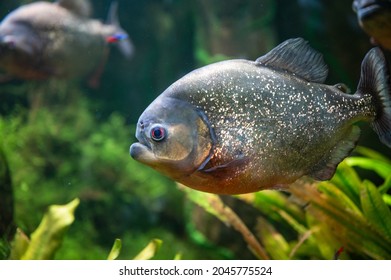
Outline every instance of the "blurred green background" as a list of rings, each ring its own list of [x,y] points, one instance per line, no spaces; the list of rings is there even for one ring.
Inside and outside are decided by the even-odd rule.
[[[91,89],[85,81],[53,81],[41,82],[13,81],[0,84],[0,147],[3,151],[1,171],[0,208],[3,224],[12,225],[4,231],[0,247],[0,258],[8,258],[12,250],[13,230],[18,226],[28,237],[35,231],[50,205],[68,203],[78,197],[80,202],[75,211],[75,219],[63,237],[62,244],[55,250],[54,259],[106,259],[116,237],[122,240],[121,259],[132,259],[155,237],[163,241],[154,259],[251,259],[260,257],[229,219],[222,218],[220,212],[198,204],[199,199],[178,187],[175,183],[131,158],[128,151],[131,143],[135,141],[134,132],[138,117],[150,102],[173,82],[195,68],[223,59],[242,58],[254,60],[288,37],[303,37],[322,54],[331,71],[327,83],[345,82],[354,92],[359,79],[361,59],[371,47],[369,40],[358,25],[349,0],[247,0],[220,1],[216,0],[121,0],[119,4],[119,17],[122,27],[128,32],[135,47],[135,54],[131,61],[124,60],[116,48],[112,48],[98,89]],[[337,181],[335,185],[348,193],[349,202],[341,206],[342,211],[353,208],[365,218],[365,222],[352,225],[351,231],[363,231],[363,236],[353,237],[348,234],[343,240],[376,239],[380,235],[385,241],[381,244],[352,244],[331,238],[329,233],[325,233],[316,240],[309,238],[316,227],[327,227],[330,220],[325,219],[322,225],[311,222],[311,217],[320,217],[307,211],[302,204],[277,191],[258,195],[265,206],[261,210],[253,200],[231,197],[221,197],[251,230],[262,224],[271,222],[255,235],[266,248],[268,256],[274,258],[331,258],[341,245],[345,248],[343,258],[389,258],[391,247],[376,252],[378,247],[389,246],[391,237],[387,231],[383,235],[362,229],[374,227],[362,196],[373,189],[356,177],[368,178],[373,186],[383,186],[378,195],[383,201],[376,204],[375,210],[386,214],[379,223],[388,228],[387,199],[390,150],[381,144],[367,124],[362,124],[363,132],[359,145],[374,149],[383,156],[384,168],[379,172],[364,167],[351,169],[358,164],[351,164],[347,181],[353,181],[357,192],[345,190],[351,185]],[[111,1],[95,0],[93,4],[95,17],[105,19]],[[33,1],[0,1],[0,18],[17,7]],[[279,243],[272,245],[267,238],[272,232]],[[275,254],[275,248],[286,248],[286,254]],[[377,154],[365,153],[363,156],[378,160]],[[301,254],[288,254],[303,245]],[[293,214],[291,220],[282,215],[281,211]],[[277,209],[274,203],[282,199],[283,203]],[[308,203],[311,199],[301,195]]]

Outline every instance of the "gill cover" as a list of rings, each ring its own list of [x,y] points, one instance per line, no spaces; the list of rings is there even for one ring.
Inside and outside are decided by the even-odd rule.
[[[133,158],[158,170],[165,174],[176,178],[193,173],[210,158],[213,148],[215,140],[214,133],[205,114],[188,103],[175,98],[163,97],[154,101],[144,112],[140,117],[136,133],[136,137],[140,142],[132,145],[130,152]]]

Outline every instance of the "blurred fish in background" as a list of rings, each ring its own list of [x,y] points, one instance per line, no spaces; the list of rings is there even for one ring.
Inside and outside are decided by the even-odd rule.
[[[358,21],[361,27],[371,38],[371,42],[376,45],[379,45],[386,49],[391,50],[391,0],[354,0],[353,3],[353,9],[357,15]]]
[[[92,8],[90,1],[86,0],[60,0],[53,3],[40,1],[22,6],[7,15],[0,24],[0,68],[4,70],[3,81],[13,78],[28,80],[45,80],[53,78],[60,79],[74,79],[90,77],[89,86],[97,86],[107,58],[110,44],[116,44],[127,59],[133,55],[133,46],[127,33],[120,26],[117,15],[117,2],[112,2],[106,24],[91,18]]]

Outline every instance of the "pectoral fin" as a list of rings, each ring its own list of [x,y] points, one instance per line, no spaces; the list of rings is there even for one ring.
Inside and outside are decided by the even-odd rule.
[[[209,164],[203,165],[198,171],[205,174],[220,178],[226,178],[230,176],[232,176],[242,169],[243,169],[247,162],[248,162],[249,158],[244,156],[242,156],[238,158],[223,164],[212,166]]]

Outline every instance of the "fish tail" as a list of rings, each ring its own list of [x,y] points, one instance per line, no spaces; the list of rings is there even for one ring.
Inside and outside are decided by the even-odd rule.
[[[115,26],[116,30],[115,29],[115,34],[107,38],[107,42],[112,43],[116,43],[116,44],[121,52],[125,57],[129,58],[133,55],[134,49],[133,45],[127,33],[121,26],[118,17],[118,3],[119,2],[115,1],[111,3],[108,15],[107,23],[111,25]]]
[[[371,126],[378,135],[382,142],[389,147],[391,147],[391,96],[390,75],[387,63],[383,53],[378,46],[370,50],[365,57],[362,63],[361,70],[361,75],[358,87],[358,92],[360,95],[371,94],[375,109],[375,117],[371,125]]]

